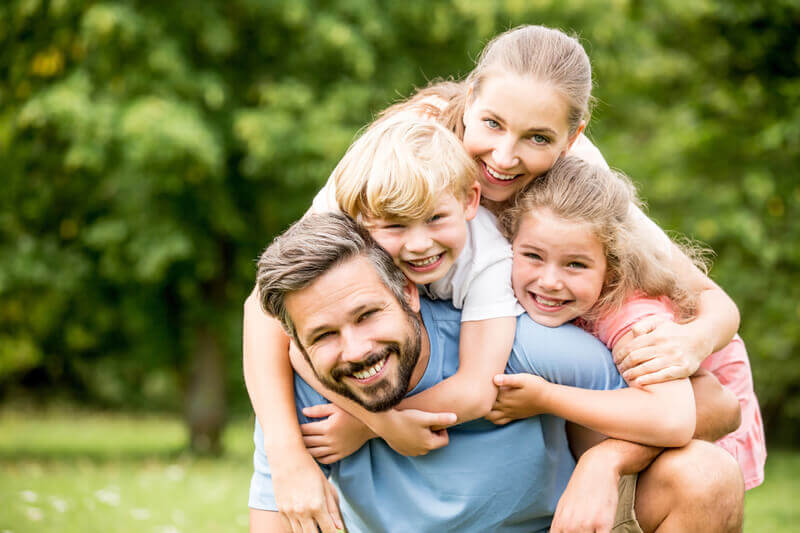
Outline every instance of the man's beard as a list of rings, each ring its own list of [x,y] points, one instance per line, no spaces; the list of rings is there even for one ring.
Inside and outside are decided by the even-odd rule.
[[[412,331],[402,344],[394,343],[389,343],[380,351],[369,354],[363,361],[356,363],[345,363],[332,369],[329,375],[322,375],[314,368],[315,373],[322,384],[331,390],[356,402],[372,412],[384,411],[398,404],[407,393],[411,377],[420,355],[421,349],[421,328],[418,315],[407,311],[408,322],[412,327]],[[398,358],[398,367],[393,377],[388,375],[374,384],[361,387],[356,390],[352,389],[343,379],[350,376],[354,373],[369,368],[380,361],[393,355]]]

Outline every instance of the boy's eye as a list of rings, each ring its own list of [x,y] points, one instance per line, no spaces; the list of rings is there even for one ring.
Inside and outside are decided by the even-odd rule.
[[[435,214],[428,219],[429,222],[435,222],[445,218],[446,215],[442,213],[439,213]]]
[[[383,226],[385,230],[386,229],[403,229],[405,226],[403,224],[395,223],[393,224],[387,224]]]
[[[484,119],[484,123],[491,129],[496,129],[500,127],[500,124],[496,121],[490,118],[486,118],[488,119]]]

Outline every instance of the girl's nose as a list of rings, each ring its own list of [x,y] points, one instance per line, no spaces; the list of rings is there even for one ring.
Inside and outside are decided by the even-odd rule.
[[[554,267],[545,267],[542,271],[539,280],[539,285],[548,290],[560,290],[563,286],[559,275]]]

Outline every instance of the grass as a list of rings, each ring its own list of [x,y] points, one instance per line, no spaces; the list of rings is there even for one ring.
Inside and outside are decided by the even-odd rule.
[[[170,417],[113,415],[64,410],[44,412],[16,411],[0,409],[0,533],[97,532],[149,532],[158,533],[247,531],[247,495],[252,465],[251,421],[243,420],[232,423],[224,435],[226,455],[217,459],[198,458],[182,453],[188,438],[179,419]],[[800,451],[771,451],[767,465],[767,482],[746,494],[745,532],[791,532],[800,520],[800,508],[794,502],[800,488]]]

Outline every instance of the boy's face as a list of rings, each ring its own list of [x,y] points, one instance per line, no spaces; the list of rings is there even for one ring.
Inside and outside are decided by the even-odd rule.
[[[367,217],[364,222],[374,239],[393,257],[394,261],[410,280],[417,284],[427,284],[439,280],[448,272],[463,249],[467,238],[467,229],[466,222],[474,217],[477,211],[480,197],[480,187],[476,182],[470,189],[464,200],[459,200],[452,193],[444,192],[437,198],[432,216],[425,220],[397,220]]]

